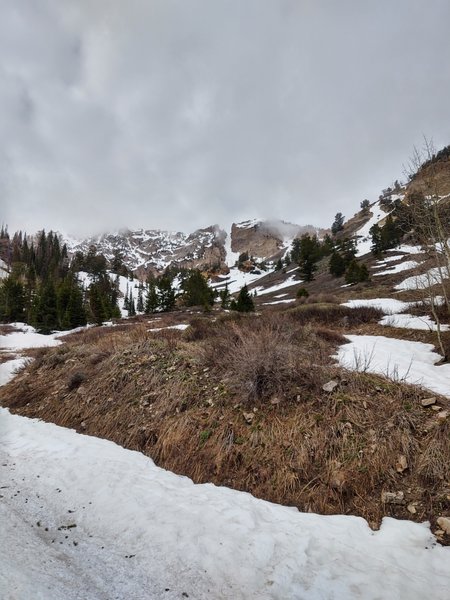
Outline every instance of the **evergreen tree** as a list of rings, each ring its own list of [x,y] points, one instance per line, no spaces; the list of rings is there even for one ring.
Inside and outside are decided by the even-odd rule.
[[[340,253],[334,250],[330,258],[329,265],[329,272],[336,277],[340,277],[344,274],[346,269],[346,265],[344,260]]]
[[[72,285],[69,298],[64,317],[64,327],[71,329],[86,325],[87,321],[83,300],[83,293],[78,285]]]
[[[304,234],[300,239],[298,261],[300,274],[303,279],[308,282],[313,280],[314,276],[313,277],[314,272],[317,268],[316,263],[321,257],[321,247],[316,236],[311,236],[308,234]]]
[[[230,303],[230,294],[227,283],[224,289],[220,290],[219,295],[221,302],[221,306],[223,309],[227,309],[229,307]]]
[[[237,300],[233,302],[231,306],[233,310],[241,312],[251,312],[255,310],[253,299],[248,290],[247,285],[243,285],[245,286],[240,290]]]
[[[22,321],[25,314],[25,297],[23,285],[17,280],[10,276],[3,280],[0,286],[0,320],[4,322],[9,322]]]
[[[334,221],[331,227],[332,234],[335,235],[340,231],[343,230],[343,226],[345,218],[343,214],[339,212],[335,215],[335,217]]]
[[[98,325],[101,325],[108,317],[107,311],[106,311],[99,284],[95,282],[90,285],[89,290],[89,305],[91,316],[90,320],[91,320]]]
[[[159,306],[163,312],[168,312],[172,310],[175,306],[175,290],[173,289],[170,277],[164,274],[158,281],[158,286]]]
[[[160,306],[159,299],[155,282],[152,279],[149,283],[148,289],[145,306],[145,314],[150,314],[156,312]]]
[[[138,293],[137,304],[136,308],[137,312],[141,313],[144,312],[143,290],[143,286],[141,282],[139,284]]]
[[[372,253],[376,256],[380,256],[384,249],[382,235],[381,227],[377,224],[375,224],[370,228],[369,233],[371,236],[372,242],[371,249]]]
[[[187,306],[195,306],[200,305],[205,306],[211,306],[214,301],[214,291],[209,286],[205,278],[199,270],[193,268],[183,280],[181,286],[183,292],[182,297],[183,303]]]
[[[369,273],[366,264],[359,264],[355,259],[350,262],[347,269],[345,276],[345,280],[347,284],[351,284],[366,281],[369,279]]]
[[[275,266],[275,270],[278,271],[282,270],[283,268],[283,262],[281,258],[279,258]]]
[[[59,327],[57,303],[57,297],[54,283],[52,279],[48,279],[47,282],[42,284],[36,299],[36,307],[34,315],[34,322],[33,324],[40,333],[48,334]]]

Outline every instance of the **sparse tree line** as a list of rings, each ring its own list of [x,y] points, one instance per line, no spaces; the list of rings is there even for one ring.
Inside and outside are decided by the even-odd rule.
[[[340,277],[345,276],[346,283],[355,283],[369,280],[369,274],[366,265],[356,260],[356,243],[352,240],[347,238],[341,239],[337,239],[327,235],[321,241],[314,235],[305,234],[299,238],[294,239],[291,249],[290,256],[290,260],[299,266],[298,270],[299,274],[305,282],[309,282],[314,279],[314,275],[322,261],[327,264],[329,273],[336,277]],[[324,262],[328,258],[328,263]],[[343,216],[339,214],[339,218]]]
[[[146,284],[138,283],[137,299],[132,291],[135,285],[132,274],[126,267],[119,252],[109,261],[92,246],[86,253],[78,251],[69,259],[66,245],[62,244],[58,235],[52,232],[41,231],[33,241],[21,231],[9,236],[7,228],[3,226],[0,231],[0,257],[8,266],[8,275],[0,283],[0,322],[26,322],[44,334],[56,330],[66,330],[92,323],[99,324],[110,319],[122,317],[119,305],[119,274],[131,278],[124,299],[124,308],[130,316],[140,313],[168,312],[174,309],[177,304],[188,306],[200,305],[208,311],[219,296],[222,307],[245,311],[254,309],[253,301],[247,289],[241,291],[237,300],[232,299],[227,288],[218,294],[209,286],[203,274],[196,269],[188,270],[167,269],[163,275],[149,278]],[[80,281],[79,272],[88,273],[87,286]],[[180,293],[173,284],[175,276],[180,278]]]

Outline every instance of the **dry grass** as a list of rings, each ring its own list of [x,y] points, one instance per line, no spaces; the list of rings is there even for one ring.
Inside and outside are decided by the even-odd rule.
[[[259,317],[234,315],[211,321],[193,316],[189,330],[149,333],[146,322],[120,328],[95,328],[73,336],[65,345],[39,351],[34,362],[12,382],[0,389],[0,402],[23,415],[37,417],[104,438],[150,455],[159,465],[192,478],[197,482],[211,482],[251,492],[259,497],[321,513],[348,513],[361,515],[375,526],[386,513],[395,517],[433,520],[450,509],[450,419],[439,420],[434,410],[421,408],[420,399],[427,395],[415,387],[390,382],[378,376],[345,372],[331,364],[329,357],[342,338],[331,323],[339,316],[348,316],[345,307],[312,304]],[[405,491],[405,505],[383,505],[380,498],[383,491]],[[334,394],[325,393],[321,386],[333,377],[341,382]],[[356,320],[369,321],[379,317],[367,311],[356,313]],[[396,470],[400,455],[405,457],[408,465],[404,472]],[[417,501],[417,513],[412,517],[405,506]],[[450,403],[442,398],[441,407],[446,408]],[[304,310],[311,311],[304,325]]]

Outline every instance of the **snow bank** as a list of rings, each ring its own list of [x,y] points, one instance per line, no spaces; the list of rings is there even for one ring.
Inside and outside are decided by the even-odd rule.
[[[421,264],[416,261],[412,260],[410,261],[406,261],[402,263],[397,264],[386,269],[382,271],[378,271],[372,275],[374,276],[381,276],[394,274],[413,269]]]
[[[450,364],[436,365],[442,358],[434,349],[433,345],[420,342],[414,342],[381,336],[357,335],[347,335],[346,337],[350,342],[339,347],[337,354],[332,357],[337,359],[340,365],[351,370],[381,374],[395,381],[404,381],[411,384],[420,385],[434,392],[450,397]]]
[[[443,279],[448,279],[449,275],[448,270],[443,266],[440,270],[437,266],[422,274],[413,276],[406,279],[394,287],[395,290],[425,290],[434,285],[440,284]]]
[[[149,332],[157,332],[167,330],[179,330],[183,331],[187,329],[189,326],[189,324],[175,324],[177,325],[173,325],[159,328],[151,328],[146,330]]]
[[[401,312],[408,309],[413,303],[402,301],[392,298],[376,298],[372,299],[361,299],[349,300],[341,305],[352,308],[365,307],[374,307],[389,315]]]
[[[12,351],[19,351],[24,349],[56,346],[62,343],[56,338],[57,334],[45,335],[37,333],[35,329],[27,324],[16,322],[9,325],[17,329],[17,331],[4,335],[0,335],[0,349],[8,349]]]
[[[415,316],[404,312],[403,314],[387,315],[382,318],[379,324],[392,327],[418,330],[437,331],[437,327],[436,322],[431,319],[428,315],[422,316]],[[450,329],[449,325],[441,324],[440,328],[442,332]]]
[[[343,516],[319,516],[272,504],[243,493],[210,485],[194,485],[192,481],[157,468],[151,460],[138,453],[125,450],[108,441],[86,436],[49,424],[12,415],[0,408],[0,450],[4,485],[8,485],[0,512],[3,541],[8,552],[3,555],[0,567],[0,586],[6,596],[18,600],[58,598],[71,599],[130,598],[134,600],[189,597],[197,599],[277,599],[298,598],[339,600],[420,599],[447,600],[450,568],[450,549],[436,545],[428,526],[385,518],[379,532],[373,532],[363,518]]]
[[[251,291],[256,291],[259,296],[268,294],[302,283],[302,280],[298,279],[294,276],[290,276],[284,281],[278,284],[265,288],[260,286]]]
[[[211,288],[219,290],[224,289],[227,284],[230,295],[240,291],[241,288],[245,285],[249,286],[251,284],[268,275],[271,271],[262,271],[258,273],[253,273],[240,271],[237,267],[232,267],[228,275],[220,277],[218,282],[211,283]]]

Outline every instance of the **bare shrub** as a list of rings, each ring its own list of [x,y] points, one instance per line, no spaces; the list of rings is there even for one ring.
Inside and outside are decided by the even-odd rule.
[[[69,378],[67,385],[67,390],[71,391],[77,388],[85,381],[86,377],[86,375],[82,372],[74,372]]]
[[[295,333],[288,320],[274,318],[254,322],[252,327],[234,324],[208,347],[209,359],[223,370],[229,387],[243,402],[268,399],[275,395],[286,397],[293,395],[295,389],[304,388],[315,388],[319,381],[313,376],[317,369],[312,366],[313,354],[310,347],[303,347],[295,341]]]
[[[196,341],[203,340],[211,336],[215,328],[215,324],[211,320],[206,318],[198,317],[191,319],[189,326],[185,331],[183,335],[183,339],[187,341]]]

